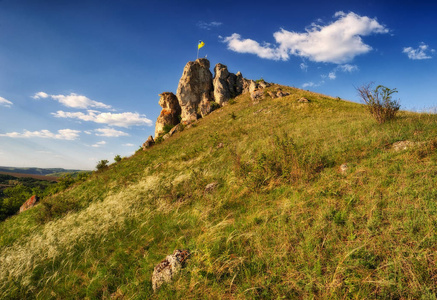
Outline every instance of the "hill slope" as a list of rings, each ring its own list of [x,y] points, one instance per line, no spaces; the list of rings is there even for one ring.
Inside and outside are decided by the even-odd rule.
[[[236,97],[236,104],[223,107],[162,143],[111,166],[107,171],[95,174],[87,181],[50,199],[33,209],[0,224],[0,298],[85,298],[144,299],[152,297],[151,276],[154,266],[175,249],[190,249],[192,254],[186,266],[171,286],[164,286],[153,297],[162,299],[279,298],[431,298],[437,293],[436,234],[437,214],[437,140],[437,116],[404,112],[393,122],[378,125],[361,105],[291,88],[282,87],[292,95],[253,105],[247,94]],[[407,150],[395,151],[392,146],[396,141],[411,141]],[[205,192],[205,185],[218,181],[218,186],[213,192]],[[311,103],[296,103],[304,95]],[[348,168],[343,172],[339,168],[345,162]]]

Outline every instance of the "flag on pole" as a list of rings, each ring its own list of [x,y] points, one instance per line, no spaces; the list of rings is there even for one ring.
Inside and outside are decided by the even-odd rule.
[[[203,41],[199,41],[198,45],[198,49],[202,48],[205,44]]]

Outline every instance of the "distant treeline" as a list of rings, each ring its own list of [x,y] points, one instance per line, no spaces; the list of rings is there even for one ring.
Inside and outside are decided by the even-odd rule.
[[[40,175],[47,175],[56,176],[60,174],[73,173],[78,173],[82,171],[83,170],[72,170],[60,168],[38,168],[34,167],[28,168],[8,167],[0,166],[0,172],[17,173],[31,174]]]
[[[79,172],[81,173],[67,174],[59,177],[57,181],[40,180],[38,179],[27,177],[17,177],[6,174],[0,174],[0,221],[2,221],[8,217],[17,213],[22,204],[33,195],[36,195],[40,199],[57,193],[67,188],[76,182],[83,181],[87,179],[92,172]]]

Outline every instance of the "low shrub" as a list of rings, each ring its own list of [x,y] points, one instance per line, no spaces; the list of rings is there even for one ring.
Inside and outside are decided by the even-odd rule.
[[[400,109],[400,105],[398,100],[392,100],[392,94],[397,93],[397,89],[391,89],[381,85],[378,85],[374,90],[372,87],[374,83],[370,83],[357,88],[358,93],[362,100],[366,105],[369,111],[379,124],[383,123],[394,118],[399,110]]]

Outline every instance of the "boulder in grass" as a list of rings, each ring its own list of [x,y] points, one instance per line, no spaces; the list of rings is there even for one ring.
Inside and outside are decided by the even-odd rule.
[[[184,265],[190,254],[188,250],[180,250],[178,249],[173,252],[173,254],[169,255],[155,267],[152,276],[152,287],[155,292],[162,284],[171,282],[175,276],[181,270]]]

